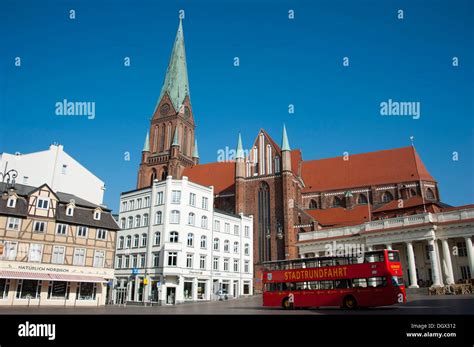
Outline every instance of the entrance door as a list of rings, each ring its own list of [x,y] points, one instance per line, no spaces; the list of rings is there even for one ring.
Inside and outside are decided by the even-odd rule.
[[[116,292],[116,302],[114,303],[121,305],[119,304],[124,304],[126,301],[126,288],[118,288]]]
[[[238,282],[234,281],[233,286],[233,296],[235,299],[238,295]]]
[[[172,305],[176,304],[175,303],[176,288],[174,287],[167,287],[166,291],[167,299],[167,304]]]

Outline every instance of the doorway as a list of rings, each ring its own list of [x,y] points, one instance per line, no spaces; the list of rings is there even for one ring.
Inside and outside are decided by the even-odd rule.
[[[169,305],[174,305],[175,303],[176,288],[174,287],[167,287],[166,292],[167,301],[165,302]]]

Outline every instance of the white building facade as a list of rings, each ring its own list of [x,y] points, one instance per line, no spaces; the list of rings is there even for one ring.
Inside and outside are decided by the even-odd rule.
[[[121,194],[119,222],[121,229],[118,234],[116,250],[114,303],[132,302],[170,304],[192,301],[217,299],[218,294],[226,293],[229,298],[247,295],[252,295],[253,263],[253,240],[252,235],[253,217],[223,213],[213,209],[213,187],[206,187],[191,182],[185,177],[181,180],[175,180],[170,176],[165,180],[159,181],[155,180],[152,186]]]
[[[326,229],[299,234],[298,248],[300,257],[323,256],[328,249],[334,249],[335,243],[342,246],[363,245],[365,250],[388,249],[395,249],[399,251],[406,285],[413,288],[417,288],[421,286],[440,286],[468,281],[474,277],[474,252],[472,239],[474,235],[474,208],[470,206],[465,206],[438,213],[429,213],[379,220],[354,226]]]
[[[57,192],[63,192],[71,194],[97,205],[102,205],[105,186],[103,181],[102,181],[69,155],[65,152],[62,145],[52,144],[48,150],[25,154],[15,153],[17,154],[0,153],[0,171],[5,172],[12,169],[18,171],[17,183],[32,186],[40,186],[45,183],[52,189]]]

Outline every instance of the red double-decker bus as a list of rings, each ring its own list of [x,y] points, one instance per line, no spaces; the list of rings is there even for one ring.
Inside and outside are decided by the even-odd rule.
[[[383,306],[406,302],[406,293],[402,275],[402,269],[399,257],[399,252],[395,250],[378,250],[365,253],[359,257],[355,256],[305,258],[290,260],[268,262],[264,263],[263,284],[264,282],[263,306],[272,307],[282,307],[286,309],[296,308],[334,306],[349,308]]]

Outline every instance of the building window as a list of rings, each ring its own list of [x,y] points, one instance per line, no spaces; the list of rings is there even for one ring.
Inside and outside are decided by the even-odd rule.
[[[180,212],[177,210],[173,210],[172,212],[171,210],[171,214],[170,223],[173,224],[179,224],[180,222]]]
[[[8,241],[4,243],[4,252],[3,259],[6,260],[14,260],[16,259],[17,251],[17,247],[18,243],[16,242],[10,242]]]
[[[213,260],[213,270],[214,270],[218,271],[219,269],[219,257],[214,257]]]
[[[127,210],[127,202],[125,201],[123,201],[122,204],[121,212],[123,212]]]
[[[150,206],[150,199],[149,197],[145,197],[144,200],[144,206],[145,208]]]
[[[153,267],[159,267],[159,254],[161,253],[157,252],[155,253],[153,253]]]
[[[124,268],[127,268],[125,269],[129,268],[129,256],[125,256],[124,259]]]
[[[219,251],[220,245],[219,238],[214,238],[213,247],[214,250]]]
[[[469,280],[471,279],[471,275],[469,266],[460,266],[461,274],[461,278],[464,280]]]
[[[201,228],[207,229],[208,227],[208,218],[206,216],[202,216],[201,221]]]
[[[214,231],[215,231],[219,232],[220,230],[220,221],[216,220],[214,222]]]
[[[45,232],[46,228],[46,222],[40,221],[35,221],[33,226],[33,230],[34,232],[38,232],[40,233]]]
[[[225,240],[224,243],[224,252],[230,252],[229,247],[229,240]]]
[[[105,252],[103,251],[95,251],[94,255],[94,259],[93,266],[96,267],[103,267],[104,265],[105,256]]]
[[[97,229],[96,235],[97,233],[96,238],[99,240],[106,240],[107,238],[107,230],[103,229]]]
[[[173,190],[172,193],[172,201],[170,201],[174,204],[178,204],[180,203],[181,195],[181,191],[177,190]]]
[[[132,268],[137,268],[138,264],[138,255],[132,255]]]
[[[204,236],[201,236],[200,244],[200,248],[202,249],[206,249],[207,247],[207,237],[203,235]]]
[[[142,198],[138,198],[137,201],[137,208],[140,209],[142,208]]]
[[[100,220],[101,214],[101,212],[99,211],[95,211],[94,214],[94,220]]]
[[[81,282],[78,286],[77,288],[76,295],[77,300],[94,300],[96,299],[96,295],[97,287],[95,283]]]
[[[186,267],[188,268],[192,268],[193,266],[193,255],[191,254],[187,254],[186,261]]]
[[[65,251],[65,247],[63,246],[54,246],[53,249],[52,260],[51,262],[55,264],[64,264]]]
[[[45,198],[38,198],[37,203],[37,208],[42,209],[48,209],[49,203],[49,199]]]
[[[171,233],[170,231],[169,242],[172,243],[176,243],[178,242],[178,238],[179,236],[177,231],[172,231]]]
[[[230,224],[229,223],[225,223],[225,231],[226,233],[230,233]]]
[[[205,269],[206,261],[206,256],[204,255],[200,255],[200,269]]]
[[[155,224],[162,224],[162,213],[163,212],[159,211],[157,213],[156,211],[155,218]]]
[[[245,232],[244,236],[247,238],[251,237],[250,236],[250,228],[249,226],[245,226],[245,229],[244,227]]]
[[[61,281],[50,281],[48,287],[48,292],[47,299],[51,300],[60,299],[64,300],[64,299],[68,300],[69,299],[70,289],[70,284],[69,282]]]
[[[318,208],[316,200],[312,199],[310,202],[309,207],[311,209],[316,209]]]
[[[18,284],[16,296],[17,299],[29,299],[27,298],[35,299],[39,299],[41,291],[42,283],[42,281],[34,280],[18,280]]]
[[[87,237],[88,228],[84,226],[78,226],[77,229],[77,235],[75,236],[80,237]]]
[[[417,194],[416,190],[414,189],[410,189],[410,193],[411,197],[418,195]]]
[[[143,226],[146,227],[148,226],[149,222],[149,216],[148,214],[144,214],[143,217]]]
[[[280,162],[280,158],[279,156],[275,156],[274,161],[275,168],[275,172],[276,174],[280,173],[281,170],[280,165],[281,165]]]
[[[156,204],[158,205],[162,205],[164,202],[164,196],[163,192],[158,192],[157,195],[157,200]]]
[[[228,258],[224,258],[224,263],[223,261],[224,266],[223,270],[225,271],[229,271],[229,260]]]
[[[196,194],[192,193],[190,193],[189,203],[191,206],[195,206],[196,202]]]
[[[363,194],[359,194],[357,202],[359,204],[367,204],[368,202],[367,197]]]
[[[122,235],[119,239],[118,245],[118,249],[123,249],[124,245],[124,238]]]
[[[258,191],[258,246],[258,256],[260,261],[266,261],[270,260],[271,248],[271,239],[266,236],[270,230],[270,213],[271,209],[270,204],[270,187],[266,182],[262,182]]]
[[[146,254],[141,254],[140,257],[140,268],[145,268],[146,260]]]
[[[335,196],[333,199],[333,203],[332,206],[335,207],[341,207],[342,205],[342,201],[339,197]]]
[[[466,257],[467,255],[467,249],[466,242],[462,241],[463,242],[457,242],[458,254],[461,257]]]
[[[69,216],[73,216],[74,212],[74,207],[72,206],[68,206],[66,209],[66,215]]]
[[[196,225],[195,224],[195,214],[191,212],[190,214],[189,212],[188,219],[188,224],[192,226]]]
[[[234,235],[239,235],[239,226],[238,225],[234,225]]]
[[[161,233],[159,232],[155,232],[154,239],[154,245],[156,246],[160,245],[161,241]]]
[[[382,201],[385,202],[389,202],[393,200],[393,195],[389,192],[387,191],[383,193],[382,197]]]
[[[141,237],[141,247],[146,247],[147,241],[147,234],[142,234]]]
[[[131,216],[129,217],[128,218],[128,229],[134,228],[133,227],[133,217]]]
[[[122,256],[117,256],[116,261],[117,259],[116,263],[116,267],[117,269],[121,269],[122,267]]]
[[[133,248],[138,248],[139,246],[139,235],[137,234],[135,234],[133,238]]]
[[[189,247],[193,247],[193,243],[194,237],[192,233],[188,233],[187,238],[187,246]]]
[[[233,249],[234,253],[238,253],[239,251],[239,244],[236,240],[236,242],[234,242]]]
[[[129,203],[129,210],[134,210],[134,200],[131,200]]]
[[[29,248],[28,261],[31,262],[41,262],[42,256],[43,245],[41,244],[30,244]]]
[[[426,191],[426,198],[429,200],[435,200],[435,198],[433,190],[430,188],[429,187]]]
[[[7,223],[7,229],[12,230],[20,230],[20,219],[15,217],[9,217]]]
[[[168,255],[168,266],[177,266],[177,252],[169,252]]]
[[[7,203],[7,207],[11,208],[15,208],[16,204],[16,199],[17,201],[16,197],[9,197]]]
[[[203,197],[202,200],[202,208],[206,210],[208,209],[208,199],[207,197]]]
[[[131,248],[131,235],[128,235],[126,238],[126,248]]]
[[[76,248],[74,252],[73,261],[73,265],[81,265],[81,266],[85,264],[85,262],[86,250],[83,248]]]
[[[235,259],[234,260],[233,267],[233,271],[236,272],[240,271],[239,270],[239,260]]]
[[[136,215],[135,218],[135,228],[137,228],[141,226],[141,217],[140,215]]]
[[[270,145],[268,143],[267,145],[266,161],[267,163],[267,174],[272,174],[272,149]]]
[[[249,256],[249,245],[247,242],[244,247],[244,254],[247,256]]]
[[[121,229],[125,229],[126,227],[126,220],[125,218],[121,218],[121,224],[120,222]]]
[[[245,273],[249,273],[249,261],[245,261],[244,266],[244,271]]]

